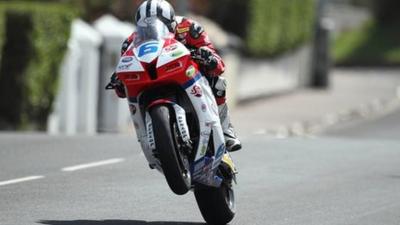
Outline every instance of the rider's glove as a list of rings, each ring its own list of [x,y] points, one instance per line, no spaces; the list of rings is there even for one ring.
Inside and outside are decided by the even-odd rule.
[[[207,70],[212,70],[216,69],[218,65],[218,61],[214,56],[214,52],[210,49],[207,47],[200,47],[198,50],[198,52],[203,61],[203,63]]]
[[[129,40],[127,38],[123,43],[121,47],[121,55],[122,55],[127,51],[130,44]]]
[[[119,98],[126,98],[125,89],[123,83],[118,78],[115,72],[111,75],[110,82],[107,86],[106,89],[114,89]]]

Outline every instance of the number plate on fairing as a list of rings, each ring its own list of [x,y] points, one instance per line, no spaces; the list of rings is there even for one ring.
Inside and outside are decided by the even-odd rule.
[[[136,56],[139,61],[147,63],[151,63],[153,61],[160,55],[164,45],[165,41],[149,41],[151,42],[146,42],[134,49],[134,52]]]

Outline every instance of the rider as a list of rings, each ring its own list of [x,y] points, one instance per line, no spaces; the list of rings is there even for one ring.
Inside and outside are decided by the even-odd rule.
[[[203,59],[200,65],[201,70],[209,82],[218,105],[220,119],[225,138],[227,150],[232,152],[242,149],[241,143],[238,139],[231,124],[226,101],[226,79],[220,75],[225,71],[225,66],[222,58],[218,55],[214,46],[210,41],[208,36],[201,25],[190,19],[183,17],[176,16],[173,8],[166,0],[147,0],[140,5],[137,11],[135,20],[137,24],[149,17],[157,17],[167,26],[171,33],[175,33],[175,39],[183,44],[190,49],[196,49],[199,55]],[[111,79],[116,91],[117,95],[122,98],[126,98],[125,89],[122,83],[117,80],[115,73],[114,73]],[[122,46],[121,54],[122,56],[134,40],[136,34],[135,32],[125,40]]]

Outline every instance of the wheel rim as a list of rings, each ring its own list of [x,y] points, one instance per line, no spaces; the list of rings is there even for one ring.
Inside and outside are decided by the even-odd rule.
[[[224,190],[225,200],[227,204],[232,211],[234,211],[235,207],[235,199],[234,192],[232,188],[228,187],[225,186]]]

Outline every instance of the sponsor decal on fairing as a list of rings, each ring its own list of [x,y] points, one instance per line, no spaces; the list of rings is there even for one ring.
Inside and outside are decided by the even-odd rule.
[[[191,91],[191,94],[195,96],[196,97],[201,97],[203,96],[203,92],[200,86],[196,85],[194,85]]]
[[[116,66],[116,71],[117,73],[136,72],[141,72],[145,71],[143,67],[139,61],[136,58],[132,57],[125,57],[121,58],[119,63],[117,67]],[[137,79],[140,79],[140,77],[137,77]]]
[[[209,157],[205,157],[200,160],[196,162],[195,163],[193,167],[193,179],[198,182],[207,185],[211,186],[218,187],[221,185],[222,180],[220,177],[216,176],[216,170],[214,169],[213,171],[212,166],[214,163],[214,159]]]
[[[121,59],[121,62],[124,63],[128,63],[133,61],[135,59],[132,57],[125,57]]]
[[[178,59],[186,55],[190,55],[190,53],[188,49],[182,44],[180,43],[175,43],[175,44],[168,46],[163,49],[162,49],[161,53],[158,58],[157,63],[157,68],[161,67]]]
[[[156,148],[155,140],[154,135],[153,127],[151,118],[149,113],[146,113],[146,123],[147,137],[148,145],[151,150],[155,150]]]
[[[184,53],[183,51],[176,51],[172,53],[171,56],[175,58],[182,56]]]
[[[205,113],[207,110],[207,105],[206,104],[202,104],[201,109],[203,110],[201,111]]]
[[[164,48],[164,50],[167,54],[168,53],[177,49],[178,47],[178,45],[177,44],[173,44],[173,45],[168,46]]]
[[[118,68],[118,70],[126,70],[134,64],[132,63],[124,65],[119,65]]]
[[[176,117],[179,131],[184,142],[189,142],[190,140],[190,135],[189,130],[186,119],[186,113],[184,109],[178,105],[176,104],[173,105],[176,115]]]
[[[195,67],[191,65],[186,71],[186,76],[190,78],[191,78],[195,75],[196,71]]]

